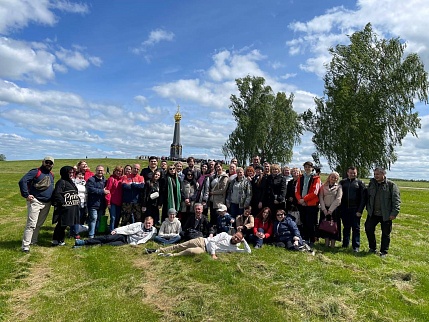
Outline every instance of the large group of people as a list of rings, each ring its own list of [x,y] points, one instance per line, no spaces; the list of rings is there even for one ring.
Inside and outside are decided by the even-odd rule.
[[[247,242],[252,243],[257,250],[267,243],[290,250],[311,250],[319,238],[324,239],[325,247],[335,247],[337,241],[342,242],[342,247],[347,248],[350,243],[354,252],[360,252],[360,221],[365,206],[368,212],[365,227],[370,252],[386,256],[389,249],[392,222],[400,211],[400,195],[397,185],[386,178],[386,171],[377,166],[367,188],[357,176],[357,169],[351,165],[347,172],[347,177],[341,180],[338,173],[332,171],[323,184],[312,162],[308,161],[303,164],[303,172],[298,168],[281,167],[277,164],[263,163],[258,155],[252,158],[253,163],[246,167],[240,167],[234,157],[226,172],[221,163],[213,161],[204,162],[197,166],[193,157],[187,158],[187,168],[181,162],[169,163],[154,156],[149,157],[148,166],[142,170],[140,164],[117,166],[107,179],[103,165],[98,165],[92,174],[86,161],[82,160],[75,166],[65,166],[60,169],[60,178],[55,184],[53,175],[54,157],[46,156],[40,167],[31,170],[23,176],[19,183],[21,194],[27,201],[28,215],[22,243],[22,250],[29,253],[31,245],[37,243],[39,230],[46,219],[52,204],[54,208],[53,219],[55,226],[52,242],[55,246],[65,244],[66,227],[70,227],[70,237],[75,237],[75,247],[98,244],[120,245],[127,244],[141,244],[151,240],[171,246],[149,251],[170,256],[208,252],[216,259],[216,252],[251,252]],[[378,253],[374,229],[380,222],[382,231],[381,244]],[[108,211],[110,219],[107,228],[107,236],[100,231],[101,221]],[[81,240],[80,235],[87,228],[89,239]],[[240,247],[242,241],[245,249]]]

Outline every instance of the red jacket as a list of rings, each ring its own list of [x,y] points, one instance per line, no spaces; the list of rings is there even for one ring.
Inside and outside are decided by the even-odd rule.
[[[94,173],[92,172],[88,169],[86,169],[84,176],[84,180],[87,182],[90,177],[94,176]]]
[[[321,186],[321,181],[319,176],[317,175],[312,176],[310,179],[308,187],[308,191],[306,195],[302,197],[302,189],[304,182],[304,175],[302,175],[298,178],[297,183],[295,189],[295,195],[297,200],[304,199],[305,202],[307,206],[317,206],[319,203],[318,193]]]
[[[108,205],[115,204],[113,205],[121,206],[122,204],[122,181],[121,183],[122,176],[119,177],[115,175],[111,175],[108,179],[106,183],[106,187],[105,188],[110,191],[110,194],[105,195],[106,203]]]
[[[264,222],[259,218],[255,218],[253,230],[254,236],[258,232],[258,228],[260,228],[264,229],[265,238],[267,239],[268,238],[272,235],[273,229],[273,222],[270,220],[268,220]]]

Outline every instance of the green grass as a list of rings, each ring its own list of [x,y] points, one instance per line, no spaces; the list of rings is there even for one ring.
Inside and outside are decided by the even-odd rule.
[[[356,255],[349,249],[326,250],[322,244],[316,245],[316,255],[290,252],[269,246],[248,254],[222,254],[217,262],[207,254],[195,257],[167,258],[143,254],[143,246],[101,247],[71,249],[73,239],[66,240],[68,247],[49,247],[53,231],[50,215],[41,232],[39,246],[32,247],[30,255],[20,252],[20,243],[26,219],[25,200],[20,196],[17,182],[26,171],[39,165],[40,161],[0,161],[0,321],[66,321],[73,320],[96,321],[347,321],[429,321],[428,237],[429,233],[429,183],[400,181],[402,204],[401,212],[393,227],[390,253],[386,259],[365,253],[368,248],[362,222],[362,252]],[[100,159],[87,161],[93,170],[98,163],[112,168],[117,164],[133,163],[137,160]],[[58,180],[60,167],[67,164],[75,164],[77,160],[56,160],[54,171]],[[149,247],[157,247],[152,242]],[[141,163],[144,168],[146,161]]]

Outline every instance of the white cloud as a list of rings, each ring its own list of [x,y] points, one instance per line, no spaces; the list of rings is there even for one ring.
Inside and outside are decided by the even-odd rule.
[[[302,35],[286,42],[289,47],[289,54],[293,55],[302,54],[308,51],[314,56],[307,59],[306,63],[300,66],[304,70],[322,76],[325,71],[323,64],[329,62],[331,58],[326,49],[340,43],[347,44],[349,39],[345,36],[362,29],[370,21],[375,31],[385,37],[401,37],[407,40],[408,46],[407,50],[411,52],[418,52],[427,66],[429,62],[429,52],[428,48],[429,38],[427,31],[429,27],[429,22],[427,18],[429,14],[429,7],[425,0],[412,0],[405,2],[401,1],[381,0],[377,1],[371,0],[361,0],[356,3],[358,8],[355,12],[341,7],[337,7],[329,10],[323,15],[314,18],[306,22],[298,21],[290,24],[289,28]]]
[[[140,54],[146,52],[148,48],[153,46],[161,42],[162,41],[173,41],[175,35],[173,32],[167,31],[163,29],[157,29],[150,32],[147,40],[143,41],[139,47],[131,48],[131,51],[135,54]],[[151,59],[151,56],[149,55],[145,55],[145,58],[149,63]]]
[[[46,43],[36,42],[28,42],[16,40],[4,37],[0,37],[0,77],[15,80],[24,80],[42,84],[51,81],[55,78],[55,70],[64,73],[68,71],[64,65],[79,70],[86,69],[91,63],[97,66],[101,65],[101,59],[97,57],[92,57],[82,51],[83,49],[77,47],[73,50],[69,50],[61,47],[55,51],[55,43],[48,41]],[[60,60],[63,64],[58,63],[56,56]]]
[[[66,12],[84,14],[89,11],[88,6],[85,4],[72,3],[68,1],[42,0],[33,1],[31,0],[4,0],[0,2],[0,34],[5,34],[24,28],[30,23],[35,23],[52,26],[58,21],[58,17],[54,14],[53,10],[58,10]]]
[[[4,37],[0,37],[0,77],[18,80],[29,80],[38,83],[44,83],[49,80],[52,80],[55,76],[53,65],[55,62],[55,56],[48,52],[42,44],[36,43],[31,44],[23,41],[19,41]]]

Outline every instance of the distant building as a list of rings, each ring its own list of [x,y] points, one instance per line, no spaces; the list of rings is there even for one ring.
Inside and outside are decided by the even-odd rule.
[[[180,122],[182,118],[181,114],[180,113],[180,107],[179,105],[177,111],[174,117],[175,123],[173,141],[170,148],[170,159],[174,160],[177,159],[181,159],[182,157],[182,146],[180,142]]]

